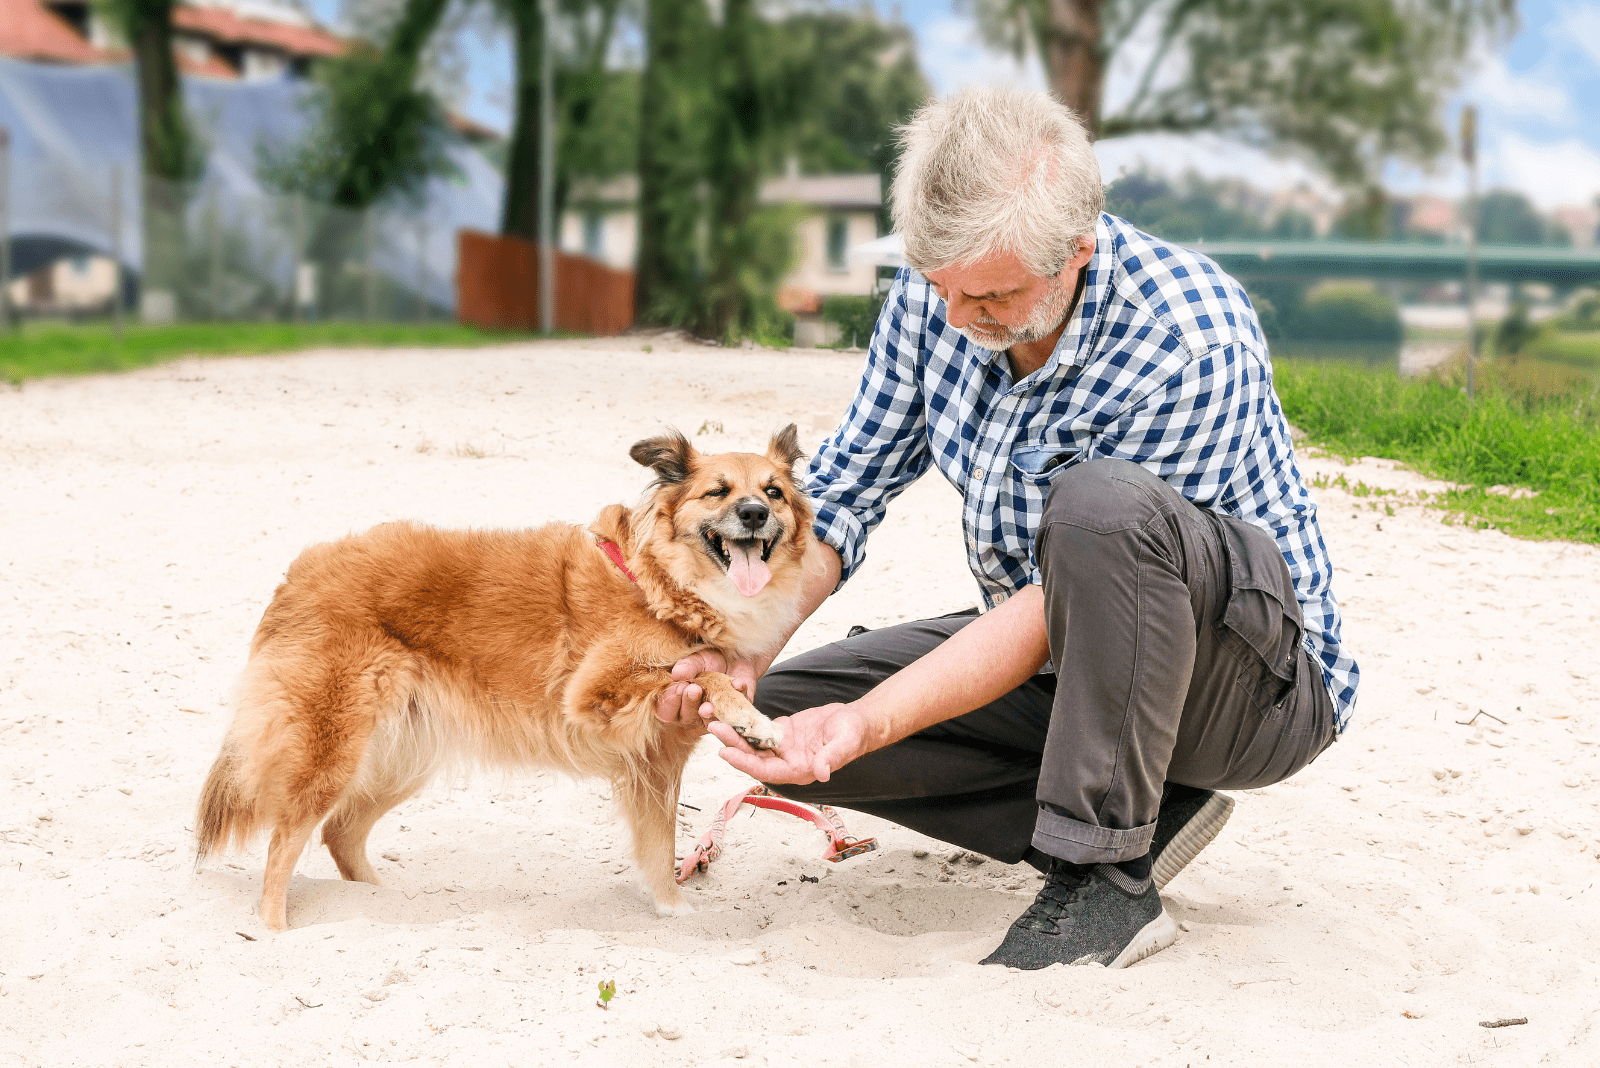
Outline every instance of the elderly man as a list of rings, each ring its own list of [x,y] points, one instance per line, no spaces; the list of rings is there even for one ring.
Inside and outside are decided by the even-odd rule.
[[[807,607],[813,608],[862,565],[865,541],[896,494],[934,465],[962,493],[965,545],[987,609],[865,632],[766,669],[767,662],[726,664],[769,716],[787,716],[785,742],[774,752],[756,753],[721,723],[711,723],[729,763],[794,798],[860,809],[1004,862],[1028,861],[1046,874],[1042,890],[985,962],[1036,970],[1057,962],[1124,967],[1172,943],[1177,933],[1157,891],[1218,833],[1234,802],[1218,792],[1280,782],[1314,760],[1348,724],[1359,672],[1342,646],[1328,558],[1272,383],[1267,348],[1245,292],[1203,255],[1166,244],[1101,211],[1104,197],[1094,152],[1073,113],[1041,94],[991,88],[968,91],[923,108],[907,129],[892,205],[907,259],[880,314],[857,397],[806,473],[822,547]],[[695,686],[678,683],[657,712],[668,721],[708,713]],[[722,663],[705,653],[678,666],[677,679]]]

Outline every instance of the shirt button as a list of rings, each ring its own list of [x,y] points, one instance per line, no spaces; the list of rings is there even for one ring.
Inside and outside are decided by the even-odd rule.
[[[982,481],[986,476],[985,468],[979,467],[974,469],[973,476],[976,480]]]

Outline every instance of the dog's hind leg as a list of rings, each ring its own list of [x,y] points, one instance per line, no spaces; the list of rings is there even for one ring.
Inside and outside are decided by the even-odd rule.
[[[260,914],[266,926],[273,931],[284,931],[288,927],[286,913],[288,885],[295,867],[317,823],[314,818],[296,827],[280,826],[274,830],[268,847],[268,858],[265,870]]]
[[[692,913],[694,909],[679,889],[675,877],[673,852],[681,762],[676,770],[642,763],[616,783],[616,790],[631,830],[635,858],[654,899],[657,915],[676,916]]]

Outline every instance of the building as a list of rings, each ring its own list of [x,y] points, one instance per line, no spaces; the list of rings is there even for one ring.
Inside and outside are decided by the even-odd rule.
[[[838,340],[829,335],[819,316],[826,296],[872,296],[877,282],[877,266],[851,254],[851,250],[878,238],[882,192],[878,174],[799,175],[792,165],[787,175],[763,181],[759,197],[763,205],[793,205],[801,209],[795,232],[796,263],[779,288],[779,306],[797,316],[797,341],[804,343]],[[617,269],[634,269],[638,242],[638,179],[630,175],[602,183],[580,184],[574,188],[560,223],[558,243],[562,251],[583,255]]]
[[[345,42],[317,23],[307,12],[289,0],[187,0],[174,10],[174,47],[179,67],[186,74],[222,79],[252,80],[283,77],[308,78],[317,62],[343,53]],[[0,0],[0,55],[37,62],[83,65],[125,61],[129,53],[116,27],[109,23],[93,0]]]

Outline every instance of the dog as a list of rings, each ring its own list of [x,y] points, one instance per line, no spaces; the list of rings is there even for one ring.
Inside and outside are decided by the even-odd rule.
[[[382,885],[366,854],[367,837],[380,816],[419,791],[445,766],[541,767],[610,780],[630,828],[633,853],[661,916],[691,912],[672,871],[680,775],[702,732],[661,721],[654,711],[677,660],[705,648],[744,658],[772,650],[798,622],[806,561],[814,543],[811,509],[791,469],[802,455],[792,423],[773,437],[766,452],[702,455],[677,431],[635,443],[629,455],[656,475],[638,506],[608,505],[588,528],[562,522],[519,531],[451,531],[400,521],[305,550],[291,565],[254,634],[232,722],[202,790],[197,817],[198,861],[271,830],[259,913],[270,930],[287,929],[287,884],[317,824],[343,879]],[[702,673],[695,678],[719,717],[758,749],[780,744],[781,728],[755,709],[724,673]]]

